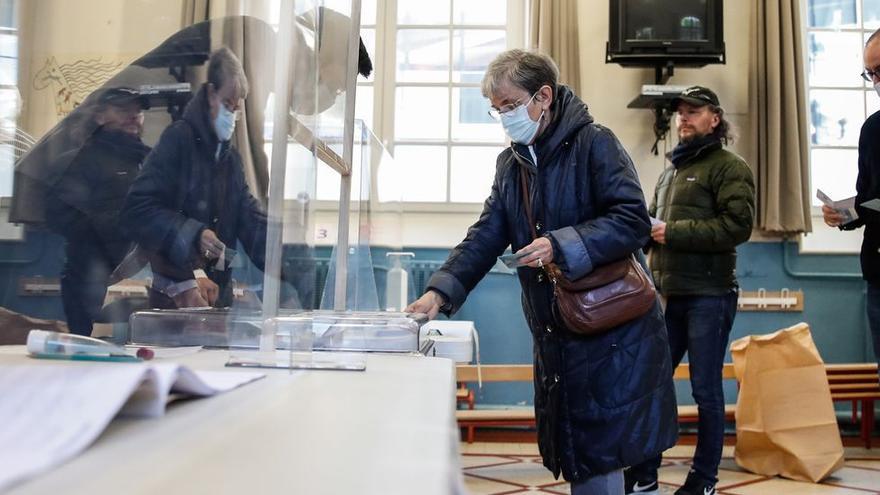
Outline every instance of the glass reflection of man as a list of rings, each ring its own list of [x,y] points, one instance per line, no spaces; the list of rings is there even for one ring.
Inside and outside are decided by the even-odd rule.
[[[123,86],[104,90],[93,110],[92,124],[84,127],[98,126],[80,149],[68,153],[76,153],[60,180],[50,189],[46,199],[46,218],[48,226],[66,238],[66,259],[61,278],[62,300],[70,332],[90,336],[95,321],[99,316],[107,290],[108,278],[114,267],[122,260],[129,248],[129,242],[121,233],[119,226],[119,213],[128,190],[134,180],[149,149],[141,140],[144,117],[143,111],[148,108],[148,101],[135,90]]]
[[[250,191],[245,180],[241,157],[231,142],[242,104],[248,92],[248,82],[238,58],[226,47],[211,53],[208,68],[208,80],[186,107],[183,117],[165,130],[131,189],[122,213],[124,228],[141,247],[149,251],[153,277],[150,299],[151,305],[158,308],[224,307],[232,304],[232,285],[229,262],[239,241],[255,265],[262,270],[264,265],[266,233],[266,215]],[[215,290],[203,291],[195,273],[202,269],[216,286]]]

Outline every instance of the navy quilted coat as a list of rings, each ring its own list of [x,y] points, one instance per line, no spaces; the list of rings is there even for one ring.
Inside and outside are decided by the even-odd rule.
[[[468,295],[509,245],[515,251],[533,241],[523,207],[519,167],[526,166],[538,235],[549,235],[554,246],[554,258],[569,279],[576,279],[603,265],[638,251],[649,239],[650,223],[643,194],[631,159],[611,131],[594,123],[584,103],[566,87],[560,85],[552,113],[553,121],[534,144],[537,166],[526,146],[515,145],[499,154],[494,183],[481,215],[427,286],[446,295],[450,315],[459,309]],[[598,336],[584,337],[570,333],[553,313],[553,284],[538,270],[526,267],[517,269],[522,289],[522,306],[533,338],[535,377],[535,404],[540,450],[546,468],[572,482],[642,462],[673,446],[677,438],[676,405],[665,325],[659,304],[645,315]]]

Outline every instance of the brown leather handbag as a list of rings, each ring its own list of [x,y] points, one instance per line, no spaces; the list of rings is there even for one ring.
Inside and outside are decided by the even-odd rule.
[[[594,268],[590,273],[574,281],[569,281],[555,263],[549,263],[543,266],[545,271],[554,284],[555,303],[558,316],[570,331],[583,335],[597,335],[646,314],[654,305],[656,298],[656,292],[652,282],[634,255],[630,254],[623,259]],[[527,171],[521,166],[521,183],[525,208],[533,238],[537,238],[529,194]]]

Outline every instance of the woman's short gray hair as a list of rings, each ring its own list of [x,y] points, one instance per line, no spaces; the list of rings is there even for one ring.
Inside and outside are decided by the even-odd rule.
[[[501,85],[509,83],[525,90],[531,94],[536,93],[543,85],[549,85],[555,97],[557,84],[559,77],[559,70],[556,64],[549,56],[535,52],[518,49],[513,49],[504,52],[497,56],[488,66],[481,85],[482,95],[488,99],[495,95]]]
[[[241,63],[237,56],[228,47],[222,47],[211,53],[209,61],[207,73],[208,81],[218,90],[230,81],[237,83],[243,97],[249,93],[249,85]]]

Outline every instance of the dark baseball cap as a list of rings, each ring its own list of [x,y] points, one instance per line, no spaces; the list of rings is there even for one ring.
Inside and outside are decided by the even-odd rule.
[[[680,103],[684,102],[692,105],[699,106],[712,105],[716,107],[720,107],[720,103],[717,95],[711,90],[705,87],[699,86],[692,86],[683,91],[679,96],[672,99],[672,108],[676,109]]]
[[[143,110],[150,109],[149,99],[146,96],[141,94],[138,90],[127,87],[114,87],[106,89],[102,92],[98,99],[98,103],[119,106],[127,104],[131,102],[138,102]]]

